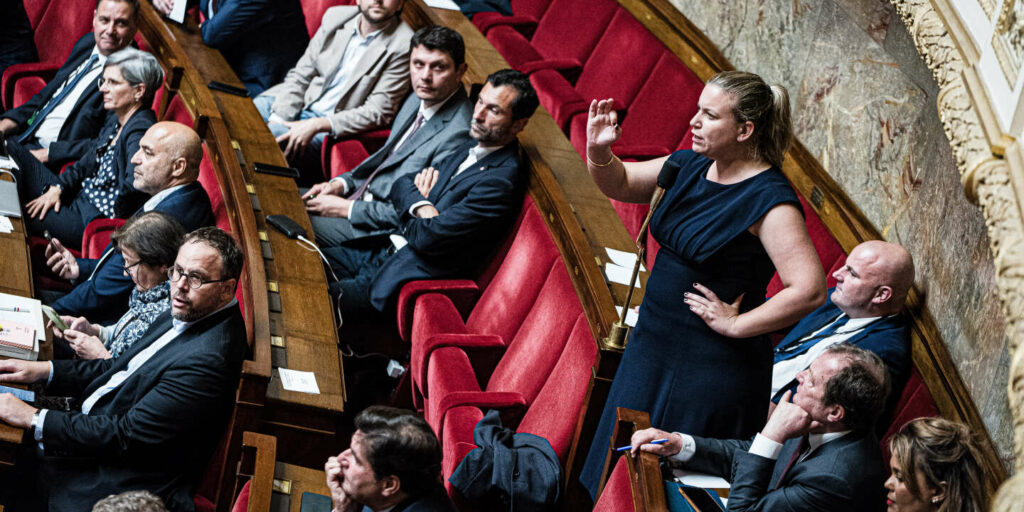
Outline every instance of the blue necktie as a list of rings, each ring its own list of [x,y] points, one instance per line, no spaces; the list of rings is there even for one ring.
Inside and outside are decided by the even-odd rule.
[[[29,121],[30,127],[16,140],[20,143],[24,143],[31,138],[47,115],[53,110],[67,97],[77,84],[92,68],[98,59],[98,54],[92,54],[84,67],[63,88],[58,95],[54,97],[46,104],[42,110],[37,112]]]
[[[841,313],[830,321],[824,329],[817,333],[794,342],[793,344],[780,348],[776,350],[776,363],[780,360],[779,356],[783,356],[783,360],[791,357],[804,352],[819,341],[829,337],[836,333],[839,328],[846,325],[846,321],[840,321],[840,317],[844,315]]]

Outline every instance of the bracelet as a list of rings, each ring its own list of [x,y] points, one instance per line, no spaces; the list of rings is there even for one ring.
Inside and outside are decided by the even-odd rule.
[[[609,161],[604,164],[599,164],[590,159],[588,151],[585,155],[586,157],[587,163],[596,167],[606,167],[610,165],[615,161],[617,157],[613,154]]]

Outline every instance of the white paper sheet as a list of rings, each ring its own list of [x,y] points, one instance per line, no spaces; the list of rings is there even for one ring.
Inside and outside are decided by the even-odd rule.
[[[187,0],[175,0],[174,4],[170,13],[168,16],[170,19],[178,23],[183,23],[185,18],[187,4]]]
[[[677,469],[672,469],[674,480],[685,485],[709,489],[730,489],[730,483],[726,480],[717,476],[706,474],[693,472]]]
[[[430,7],[451,10],[459,11],[460,9],[458,5],[454,1],[450,0],[425,0],[425,3]]]
[[[611,282],[628,286],[629,284],[633,269],[632,266],[628,267],[623,267],[610,262],[605,264],[605,272],[607,279]],[[640,281],[639,278],[635,284],[635,288],[641,288]]]
[[[285,368],[277,368],[282,381],[282,387],[286,390],[314,394],[320,394],[314,372],[290,370]]]
[[[0,233],[11,233],[13,230],[13,226],[9,218],[4,216],[0,216]]]
[[[606,247],[605,249],[608,256],[611,261],[618,266],[627,267],[631,269],[635,264],[637,257],[637,253],[622,251]],[[641,263],[640,272],[646,272],[645,267]]]
[[[626,325],[634,328],[638,319],[638,312],[636,308],[632,308],[627,311],[625,321]],[[622,306],[615,306],[618,315],[621,317],[622,310]]]

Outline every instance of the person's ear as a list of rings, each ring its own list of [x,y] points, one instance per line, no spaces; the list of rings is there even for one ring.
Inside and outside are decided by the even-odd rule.
[[[843,423],[845,419],[845,409],[840,405],[836,404],[831,406],[827,407],[827,413],[826,417],[828,422],[833,424],[838,423]]]
[[[737,142],[745,142],[753,136],[754,131],[755,127],[753,121],[746,121],[738,125],[737,138]]]
[[[872,300],[873,303],[878,304],[882,304],[888,301],[892,298],[893,293],[891,286],[883,285],[878,287]]]
[[[183,157],[177,157],[172,163],[171,176],[176,179],[182,178],[185,174],[188,167],[186,159]]]
[[[381,487],[381,493],[383,497],[390,497],[396,495],[401,489],[400,479],[394,475],[390,475],[380,479]]]
[[[513,122],[510,129],[511,134],[515,135],[522,131],[525,127],[529,120],[528,116],[527,118],[520,119]]]
[[[467,62],[463,62],[463,63],[455,68],[455,73],[457,77],[460,82],[461,87],[461,80],[468,68]]]

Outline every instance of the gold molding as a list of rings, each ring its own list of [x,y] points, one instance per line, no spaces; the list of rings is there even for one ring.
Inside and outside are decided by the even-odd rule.
[[[978,3],[982,8],[988,18],[992,20],[993,14],[995,11],[995,5],[993,0],[977,0]]]
[[[1008,339],[1008,349],[1012,358],[1008,388],[1011,413],[1013,417],[1015,464],[1018,476],[1004,484],[993,510],[1016,510],[1019,505],[1015,495],[1020,495],[1021,480],[1024,468],[1024,216],[1021,211],[1022,165],[1020,143],[1005,135],[1010,144],[997,152],[985,132],[979,112],[985,110],[973,102],[980,97],[976,91],[968,91],[968,85],[964,78],[964,65],[943,22],[927,0],[891,0],[908,28],[917,49],[931,69],[939,87],[938,109],[944,130],[950,142],[966,193],[982,212],[986,224],[997,277],[996,286],[1001,309],[1005,319],[1004,331]]]
[[[952,40],[955,46],[961,53],[962,61],[969,65],[976,63],[981,59],[981,51],[974,39],[960,17],[957,10],[952,4],[953,0],[932,0],[931,4],[943,22],[945,27],[949,30],[952,35]]]
[[[1024,47],[1016,51],[1008,39],[1011,35],[1011,15],[1018,0],[1003,0],[1003,4],[999,14],[998,20],[995,26],[991,42],[996,59],[1002,71],[1010,89],[1014,89],[1019,75],[1024,54]]]

